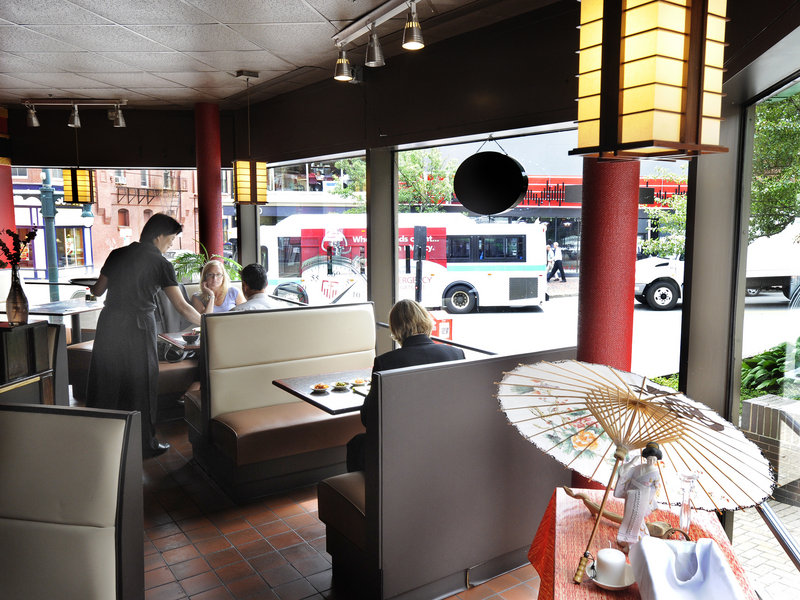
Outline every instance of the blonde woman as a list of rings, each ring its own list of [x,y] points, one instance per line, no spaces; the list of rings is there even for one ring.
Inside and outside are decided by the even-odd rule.
[[[209,260],[204,266],[201,273],[200,291],[194,294],[191,299],[192,306],[200,313],[226,312],[235,306],[246,302],[243,294],[236,288],[231,286],[229,277],[221,261],[217,260]]]
[[[430,337],[434,324],[433,319],[426,309],[413,300],[404,299],[397,302],[390,311],[389,320],[391,336],[401,347],[377,356],[374,361],[372,373],[381,371],[431,363],[451,361],[465,358],[463,350],[446,344],[435,343]],[[347,471],[363,470],[365,458],[364,445],[365,439],[364,434],[358,434],[347,444]],[[361,420],[365,427],[373,420],[376,407],[376,386],[372,385],[361,410]]]

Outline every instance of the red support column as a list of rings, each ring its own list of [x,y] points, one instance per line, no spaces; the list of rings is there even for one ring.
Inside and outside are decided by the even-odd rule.
[[[13,191],[11,171],[10,148],[8,129],[8,113],[6,108],[0,107],[0,232],[10,229],[16,231],[13,197]],[[6,242],[10,244],[10,239],[6,237]]]
[[[605,161],[584,157],[583,178],[581,255],[578,312],[578,335],[577,360],[609,365],[627,371],[631,367],[637,229],[638,225],[639,161]],[[573,472],[573,484],[577,487],[603,487],[588,484],[588,480]]]
[[[209,255],[223,255],[222,205],[221,200],[221,163],[219,109],[218,105],[207,103],[196,103],[195,110],[196,159],[197,166],[199,241],[206,249]]]

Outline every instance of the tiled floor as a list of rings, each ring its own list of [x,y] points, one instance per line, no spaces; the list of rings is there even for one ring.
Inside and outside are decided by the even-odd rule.
[[[144,524],[145,584],[147,600],[176,600],[189,597],[193,600],[268,599],[292,600],[306,598],[343,600],[348,597],[332,588],[330,557],[325,551],[325,528],[317,517],[316,488],[310,487],[271,497],[259,502],[242,506],[235,505],[210,482],[191,461],[192,452],[183,420],[159,425],[159,437],[170,442],[173,448],[160,457],[144,460]],[[526,566],[454,596],[451,599],[535,600],[538,595],[538,576],[531,566]]]

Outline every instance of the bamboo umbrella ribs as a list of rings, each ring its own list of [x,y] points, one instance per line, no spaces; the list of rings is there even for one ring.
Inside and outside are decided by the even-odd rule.
[[[696,509],[721,511],[757,505],[770,495],[774,482],[768,461],[762,456],[757,446],[746,438],[741,431],[707,407],[670,388],[654,383],[641,376],[607,366],[576,361],[561,361],[522,365],[505,374],[498,386],[497,398],[508,419],[524,437],[541,450],[582,475],[608,486],[601,506],[601,514],[620,464],[629,452],[643,450],[650,441],[659,444],[664,457],[657,462],[666,503],[677,504],[676,491],[680,473],[700,472],[693,504]],[[580,583],[597,526],[597,521],[575,577],[576,583]]]

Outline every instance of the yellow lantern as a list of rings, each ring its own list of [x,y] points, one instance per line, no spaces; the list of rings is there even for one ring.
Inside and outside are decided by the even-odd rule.
[[[582,0],[581,5],[578,99],[578,147],[570,153],[609,157],[683,157],[709,152],[725,152],[726,148],[719,146],[726,0]]]
[[[70,203],[92,204],[95,200],[94,177],[93,171],[88,169],[73,168],[68,170],[63,170],[63,179],[64,201]]]
[[[242,204],[247,204],[251,203],[262,204],[267,202],[267,186],[268,182],[267,169],[267,163],[263,162],[239,160],[234,162],[234,174],[235,202]]]

